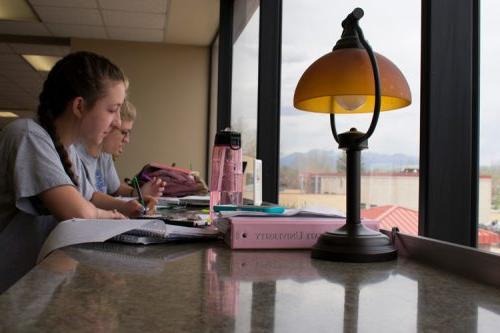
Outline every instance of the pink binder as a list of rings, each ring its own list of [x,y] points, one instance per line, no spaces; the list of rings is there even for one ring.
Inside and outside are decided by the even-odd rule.
[[[345,218],[307,217],[262,217],[234,216],[236,217],[227,218],[222,222],[217,222],[227,224],[224,238],[227,244],[233,249],[310,249],[315,243],[320,235],[325,232],[334,230],[345,224]],[[372,229],[378,230],[378,222],[373,220],[362,220],[363,225]]]

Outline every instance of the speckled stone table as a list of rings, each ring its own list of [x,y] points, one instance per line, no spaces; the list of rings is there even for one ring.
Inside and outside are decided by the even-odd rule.
[[[231,251],[219,242],[208,243],[132,246],[113,243],[87,244],[56,251],[0,297],[0,332],[279,332],[460,332],[500,332],[500,290],[403,258],[393,262],[361,264],[326,262],[310,259],[308,251]]]

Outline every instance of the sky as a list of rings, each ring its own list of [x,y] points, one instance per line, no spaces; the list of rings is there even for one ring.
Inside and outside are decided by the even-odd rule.
[[[496,0],[481,0],[481,25],[480,30],[481,34],[480,61],[480,165],[500,164],[500,140],[498,128],[500,125],[500,107],[496,98],[500,92],[500,60],[500,40],[498,33],[500,26],[500,21],[497,19],[500,14],[500,1]]]
[[[298,81],[303,72],[317,59],[330,51],[342,33],[341,22],[355,7],[361,7],[366,13],[359,23],[373,50],[386,56],[402,71],[408,82],[412,95],[412,104],[406,108],[381,113],[377,127],[369,142],[369,151],[386,154],[402,153],[412,156],[419,156],[421,21],[421,0],[357,0],[283,0],[281,119],[281,156],[297,152],[306,152],[313,149],[336,150],[337,146],[331,134],[328,115],[298,111],[293,108],[293,95]],[[500,162],[500,148],[498,144],[497,127],[500,123],[500,113],[494,99],[500,90],[500,64],[497,60],[500,53],[500,38],[492,31],[498,31],[500,23],[495,18],[500,12],[500,1],[482,0],[481,5],[481,74],[480,165]],[[234,45],[233,74],[233,125],[244,131],[243,141],[253,141],[256,134],[258,51],[258,35],[259,23],[257,10]],[[340,115],[336,117],[339,132],[355,127],[365,132],[371,120],[371,114],[361,115]]]

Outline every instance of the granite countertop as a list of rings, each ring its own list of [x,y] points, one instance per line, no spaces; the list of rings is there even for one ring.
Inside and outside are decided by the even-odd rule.
[[[378,332],[382,331],[397,332],[430,331],[441,332],[498,332],[500,328],[500,290],[403,258],[392,262],[361,264],[328,262],[310,259],[308,251],[231,251],[219,242],[206,243],[133,246],[114,243],[100,243],[69,247],[55,252],[0,297],[0,332],[135,332],[139,331],[184,332]]]

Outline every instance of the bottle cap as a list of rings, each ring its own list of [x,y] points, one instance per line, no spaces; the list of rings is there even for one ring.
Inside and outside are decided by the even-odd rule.
[[[216,134],[215,141],[215,145],[227,145],[231,147],[231,149],[240,149],[241,147],[241,135],[239,132],[231,131],[230,129],[226,129],[222,131],[221,131]]]

